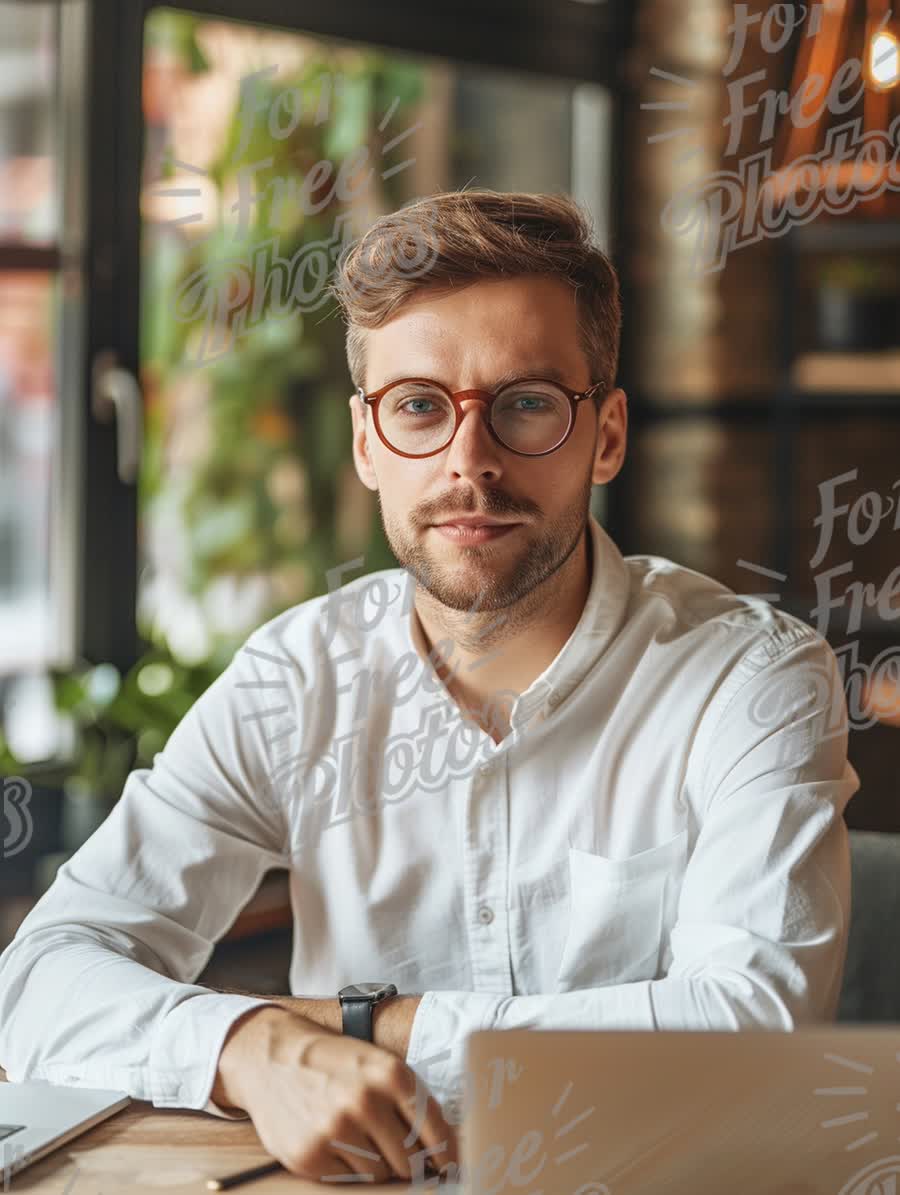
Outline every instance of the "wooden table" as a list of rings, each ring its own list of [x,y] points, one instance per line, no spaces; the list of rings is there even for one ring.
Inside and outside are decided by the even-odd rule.
[[[187,1195],[202,1192],[207,1195],[206,1179],[270,1160],[249,1120],[231,1121],[198,1111],[155,1108],[150,1102],[133,1100],[128,1107],[11,1177],[8,1191],[63,1195]],[[297,1195],[320,1195],[342,1184],[305,1180],[284,1171],[233,1188],[235,1195],[261,1195],[289,1190]],[[397,1180],[384,1184],[365,1183],[365,1190],[396,1195],[400,1188],[411,1188],[411,1184]],[[7,1079],[0,1067],[0,1082]]]

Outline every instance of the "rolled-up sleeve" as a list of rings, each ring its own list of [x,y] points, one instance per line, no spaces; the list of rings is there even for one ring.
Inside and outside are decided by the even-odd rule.
[[[616,1029],[789,1030],[800,1024],[835,1020],[846,958],[850,913],[850,851],[844,809],[861,783],[847,757],[848,727],[843,682],[830,644],[799,621],[784,636],[759,644],[739,661],[700,718],[688,773],[692,805],[700,811],[700,824],[685,872],[670,940],[671,962],[663,978],[558,993],[505,996],[481,992],[431,990],[425,993],[414,1018],[406,1061],[441,1099],[458,1101],[464,1070],[464,1040],[476,1030],[504,1028]]]
[[[216,993],[194,982],[207,963],[217,940],[228,930],[268,869],[288,866],[285,823],[269,789],[262,721],[247,715],[254,707],[250,693],[259,676],[254,657],[241,649],[223,673],[187,712],[150,768],[134,770],[107,819],[59,871],[0,958],[0,1061],[11,1080],[42,1079],[70,1085],[117,1089],[161,1107],[192,1108],[233,1119],[210,1099],[222,1043],[231,1025],[249,1009],[275,1003],[248,995]]]

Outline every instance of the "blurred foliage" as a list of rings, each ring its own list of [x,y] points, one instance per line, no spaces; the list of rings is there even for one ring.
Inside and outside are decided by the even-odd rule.
[[[149,400],[140,496],[143,520],[150,526],[161,511],[178,520],[185,539],[182,591],[201,611],[216,578],[267,578],[273,585],[268,607],[247,614],[247,625],[215,630],[211,638],[227,659],[253,627],[297,603],[327,591],[326,570],[350,556],[364,555],[366,572],[397,565],[384,535],[375,499],[352,471],[349,395],[352,390],[345,357],[345,326],[333,299],[322,287],[322,303],[311,312],[270,315],[233,337],[225,354],[197,365],[192,362],[204,333],[204,318],[175,319],[173,301],[187,279],[202,271],[212,285],[227,276],[231,264],[274,237],[280,258],[294,263],[312,243],[335,239],[335,220],[349,209],[334,193],[334,181],[343,162],[367,146],[377,191],[365,197],[389,212],[410,199],[402,168],[382,183],[378,175],[407,160],[410,146],[402,140],[387,153],[384,145],[414,122],[425,89],[422,68],[369,46],[349,49],[306,37],[299,64],[256,80],[255,113],[248,137],[237,87],[228,127],[205,172],[219,190],[220,223],[199,242],[186,231],[157,226],[146,228],[141,354]],[[159,8],[148,17],[148,36],[180,56],[185,70],[197,73],[205,60],[197,37],[204,18]],[[261,201],[250,203],[246,238],[236,239],[237,214],[221,212],[236,193],[239,170],[269,159],[270,164],[246,176]],[[299,116],[287,136],[272,137],[267,121],[279,98],[290,92],[303,97]],[[193,438],[195,458],[178,473],[176,497],[166,435]],[[145,639],[178,655],[180,650],[159,619],[147,618],[140,627]],[[321,187],[311,189],[306,211],[297,198],[314,165],[328,160],[333,170]],[[183,432],[172,410],[181,395],[192,413]],[[316,120],[323,90],[329,101],[328,119]],[[389,109],[394,109],[385,131],[378,128]],[[252,289],[241,311],[253,303]]]
[[[18,775],[47,787],[73,787],[93,793],[98,800],[111,803],[120,795],[128,774],[135,768],[152,766],[154,755],[163,748],[171,732],[205,689],[215,680],[219,670],[210,666],[189,667],[179,663],[168,653],[155,650],[144,655],[124,676],[111,664],[92,665],[86,662],[69,671],[53,670],[49,674],[62,731],[61,738],[63,750],[59,759],[30,764],[17,759],[0,732],[0,774]]]

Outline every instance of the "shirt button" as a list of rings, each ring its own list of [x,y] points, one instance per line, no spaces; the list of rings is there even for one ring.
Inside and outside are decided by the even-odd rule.
[[[556,693],[551,693],[548,699],[548,703],[552,708],[558,705],[560,700],[560,696]]]
[[[494,920],[494,914],[490,907],[486,906],[482,906],[479,910],[478,915],[480,921],[484,924],[489,924]]]
[[[491,768],[491,763],[483,763],[478,767],[478,771],[480,775],[486,775],[490,772]]]

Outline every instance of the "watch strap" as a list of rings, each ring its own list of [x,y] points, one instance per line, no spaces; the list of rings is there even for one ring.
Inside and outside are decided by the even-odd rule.
[[[354,1037],[371,1043],[373,1039],[373,1001],[366,999],[345,999],[342,1003],[342,1026],[344,1035]]]

